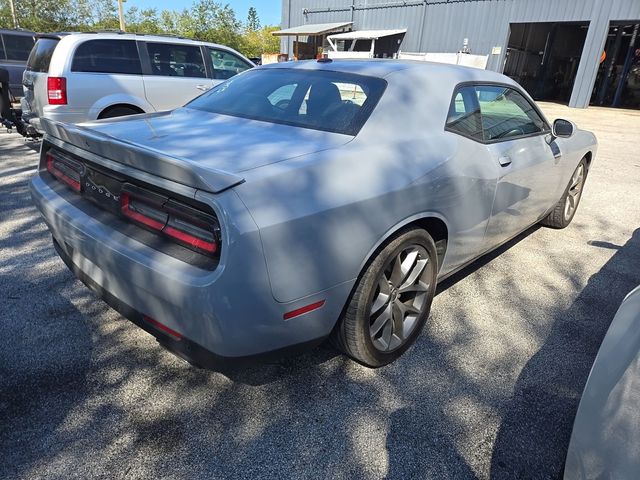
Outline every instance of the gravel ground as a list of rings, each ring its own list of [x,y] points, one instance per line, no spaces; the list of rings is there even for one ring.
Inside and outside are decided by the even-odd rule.
[[[368,370],[324,347],[295,358],[224,374],[195,369],[160,348],[153,338],[108,308],[70,274],[54,253],[47,230],[31,203],[26,186],[36,161],[36,152],[15,135],[0,134],[0,478],[457,478],[556,478],[560,477],[577,403],[599,345],[624,295],[640,282],[640,162],[637,152],[640,128],[640,112],[591,108],[579,111],[545,103],[542,108],[552,117],[564,115],[598,134],[601,149],[591,171],[581,205],[573,224],[563,232],[536,227],[441,285],[428,324],[415,346],[396,363],[378,370]]]

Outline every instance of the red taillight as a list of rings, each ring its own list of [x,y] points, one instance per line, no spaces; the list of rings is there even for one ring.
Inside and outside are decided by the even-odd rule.
[[[191,249],[205,254],[212,255],[218,251],[218,227],[216,219],[212,216],[186,205],[148,191],[127,184],[123,189],[120,201],[121,211],[124,216],[150,229],[163,234],[175,241]]]
[[[151,205],[135,200],[128,191],[121,194],[121,211],[123,215],[152,229],[160,231],[165,227],[167,215],[159,210],[155,209]]]
[[[66,78],[62,77],[47,77],[47,87],[48,101],[50,105],[67,105],[67,97]]]
[[[80,192],[81,188],[81,183],[80,183],[82,167],[79,163],[69,159],[56,156],[48,152],[46,155],[46,164],[47,170],[55,177],[67,185],[76,192]]]

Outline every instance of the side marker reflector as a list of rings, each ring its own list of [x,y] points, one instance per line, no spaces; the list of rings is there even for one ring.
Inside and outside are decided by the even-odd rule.
[[[162,324],[156,320],[144,314],[143,317],[144,321],[148,323],[167,334],[176,340],[180,340],[184,337],[180,333]]]
[[[325,303],[325,299],[317,302],[304,306],[295,310],[288,312],[283,315],[284,320],[288,320],[295,317],[308,313],[312,311],[321,308]]]

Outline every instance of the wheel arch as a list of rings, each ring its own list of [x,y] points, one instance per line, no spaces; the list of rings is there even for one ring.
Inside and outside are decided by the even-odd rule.
[[[585,159],[587,167],[587,171],[588,169],[589,171],[591,163],[593,154],[592,153],[591,151],[587,151],[583,158]]]
[[[448,223],[444,217],[438,213],[434,212],[423,212],[406,218],[389,229],[385,233],[378,241],[368,253],[360,267],[358,278],[360,277],[377,252],[381,250],[398,232],[405,229],[415,227],[422,229],[428,232],[435,241],[438,258],[438,272],[443,264],[447,249],[450,229]]]
[[[127,108],[135,111],[138,113],[146,113],[142,108],[136,105],[125,103],[118,103],[116,104],[110,105],[102,109],[97,115],[97,119],[101,119],[104,114],[116,108]]]
[[[134,95],[119,93],[117,94],[107,95],[96,100],[89,109],[87,116],[88,120],[95,120],[109,108],[120,106],[137,109],[144,113],[154,112],[155,110],[152,105],[143,98]]]

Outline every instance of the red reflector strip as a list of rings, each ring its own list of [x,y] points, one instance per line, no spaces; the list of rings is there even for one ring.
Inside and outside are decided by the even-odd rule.
[[[295,310],[288,312],[283,315],[284,320],[288,320],[295,317],[308,313],[312,311],[321,308],[325,303],[325,299],[317,302],[304,306]]]
[[[164,228],[163,233],[180,241],[192,246],[193,247],[205,251],[209,253],[214,253],[217,249],[217,244],[200,239],[194,236],[172,227],[168,226]]]
[[[123,214],[127,217],[131,219],[147,226],[152,229],[160,231],[164,227],[164,223],[162,223],[154,219],[135,211],[130,208],[130,203],[131,199],[129,194],[125,193],[122,193],[121,198],[121,210]]]
[[[47,170],[54,176],[77,192],[80,192],[81,188],[80,182],[75,180],[64,173],[55,167],[54,157],[48,154],[46,157],[47,166]]]
[[[143,315],[143,319],[148,323],[172,337],[177,340],[180,340],[184,337],[180,333],[162,324],[156,320],[148,316]]]

